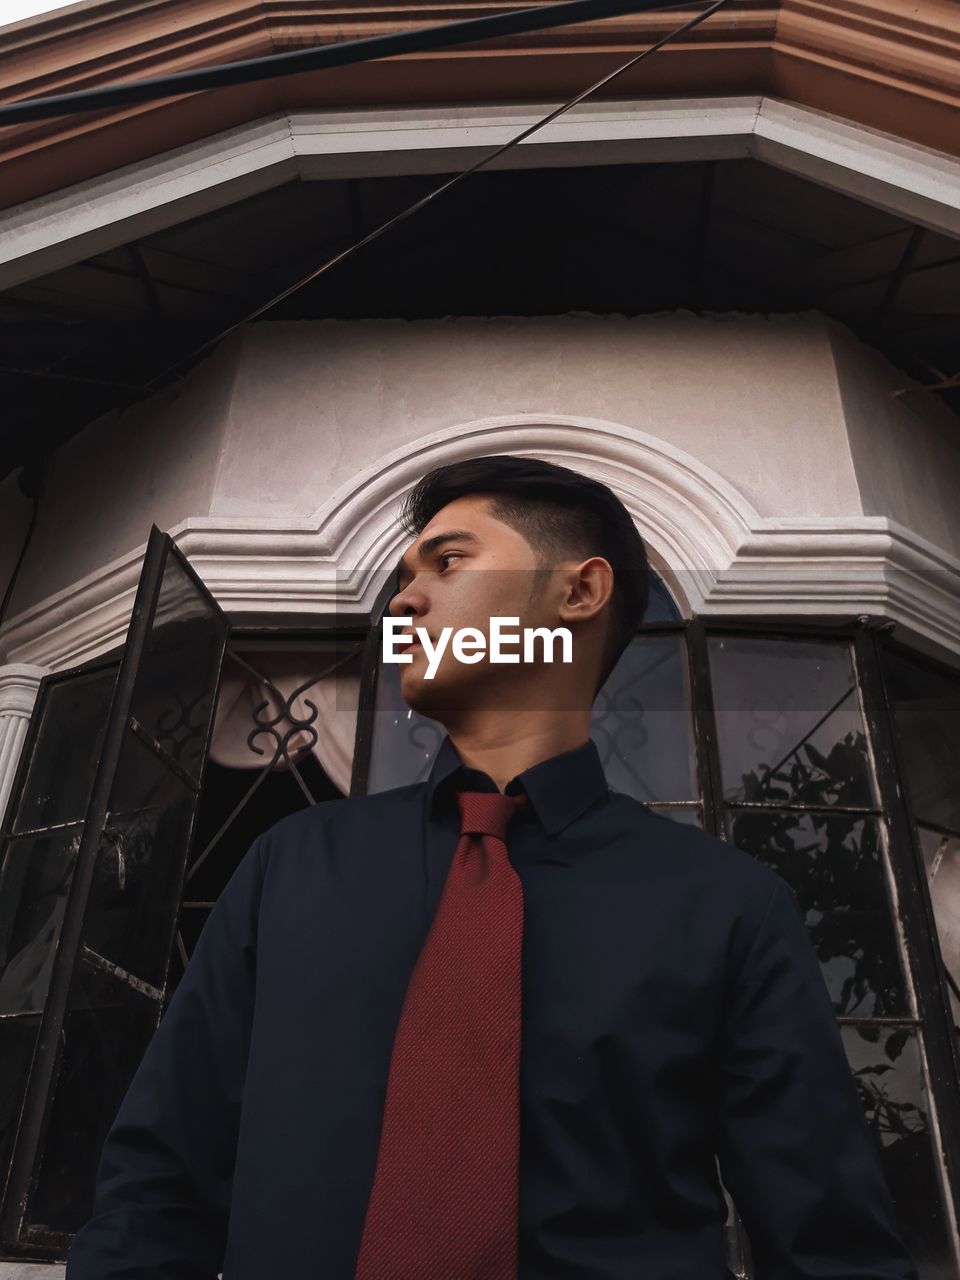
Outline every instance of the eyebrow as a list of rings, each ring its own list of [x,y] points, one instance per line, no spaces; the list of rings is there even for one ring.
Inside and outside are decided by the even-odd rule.
[[[466,530],[453,530],[439,533],[427,539],[419,545],[418,556],[421,563],[426,563],[430,557],[439,547],[448,542],[457,541],[474,544],[478,544],[480,540],[476,534]],[[401,580],[405,574],[411,573],[402,555],[396,568],[396,580],[397,590],[401,589]]]

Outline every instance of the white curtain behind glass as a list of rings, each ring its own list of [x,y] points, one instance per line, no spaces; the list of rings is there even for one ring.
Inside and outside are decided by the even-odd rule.
[[[228,659],[223,678],[209,756],[218,765],[234,768],[263,769],[277,756],[274,769],[287,769],[285,754],[278,752],[278,742],[285,739],[286,751],[295,763],[311,751],[331,781],[345,795],[349,795],[356,733],[361,655],[312,650],[247,652],[240,655],[251,671]],[[280,716],[291,698],[288,715]]]

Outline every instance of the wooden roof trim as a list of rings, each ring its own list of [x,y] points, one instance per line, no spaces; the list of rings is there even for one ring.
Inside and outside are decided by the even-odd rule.
[[[275,111],[302,108],[543,100],[574,93],[678,23],[676,11],[617,18],[116,109],[0,129],[0,207],[7,207]],[[916,0],[905,13],[902,0],[741,0],[622,79],[617,96],[772,94],[956,155],[960,153],[956,111],[960,105],[960,8],[950,0]],[[396,3],[266,0],[89,0],[62,10],[0,29],[0,101],[131,79],[510,9],[515,3]]]
[[[917,5],[913,14],[904,11],[903,0],[872,0],[870,4],[844,0],[791,0],[781,9],[773,45],[777,53],[831,64],[867,78],[881,79],[920,91],[941,94],[955,103],[960,97],[960,8],[952,3]]]

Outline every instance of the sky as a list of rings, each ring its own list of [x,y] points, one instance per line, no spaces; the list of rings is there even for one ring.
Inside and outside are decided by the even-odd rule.
[[[65,0],[0,0],[0,25],[12,23],[28,17],[65,7]],[[68,0],[73,4],[75,0]]]

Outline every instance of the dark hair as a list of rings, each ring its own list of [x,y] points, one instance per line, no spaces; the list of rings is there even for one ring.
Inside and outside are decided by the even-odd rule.
[[[623,503],[606,485],[561,466],[530,458],[496,455],[464,460],[439,467],[426,474],[406,496],[398,519],[409,534],[417,537],[440,509],[458,498],[470,495],[490,495],[490,513],[525,537],[539,557],[541,566],[551,568],[556,560],[600,555],[610,563],[614,575],[609,624],[596,696],[643,619],[649,595],[649,570],[643,541]]]

